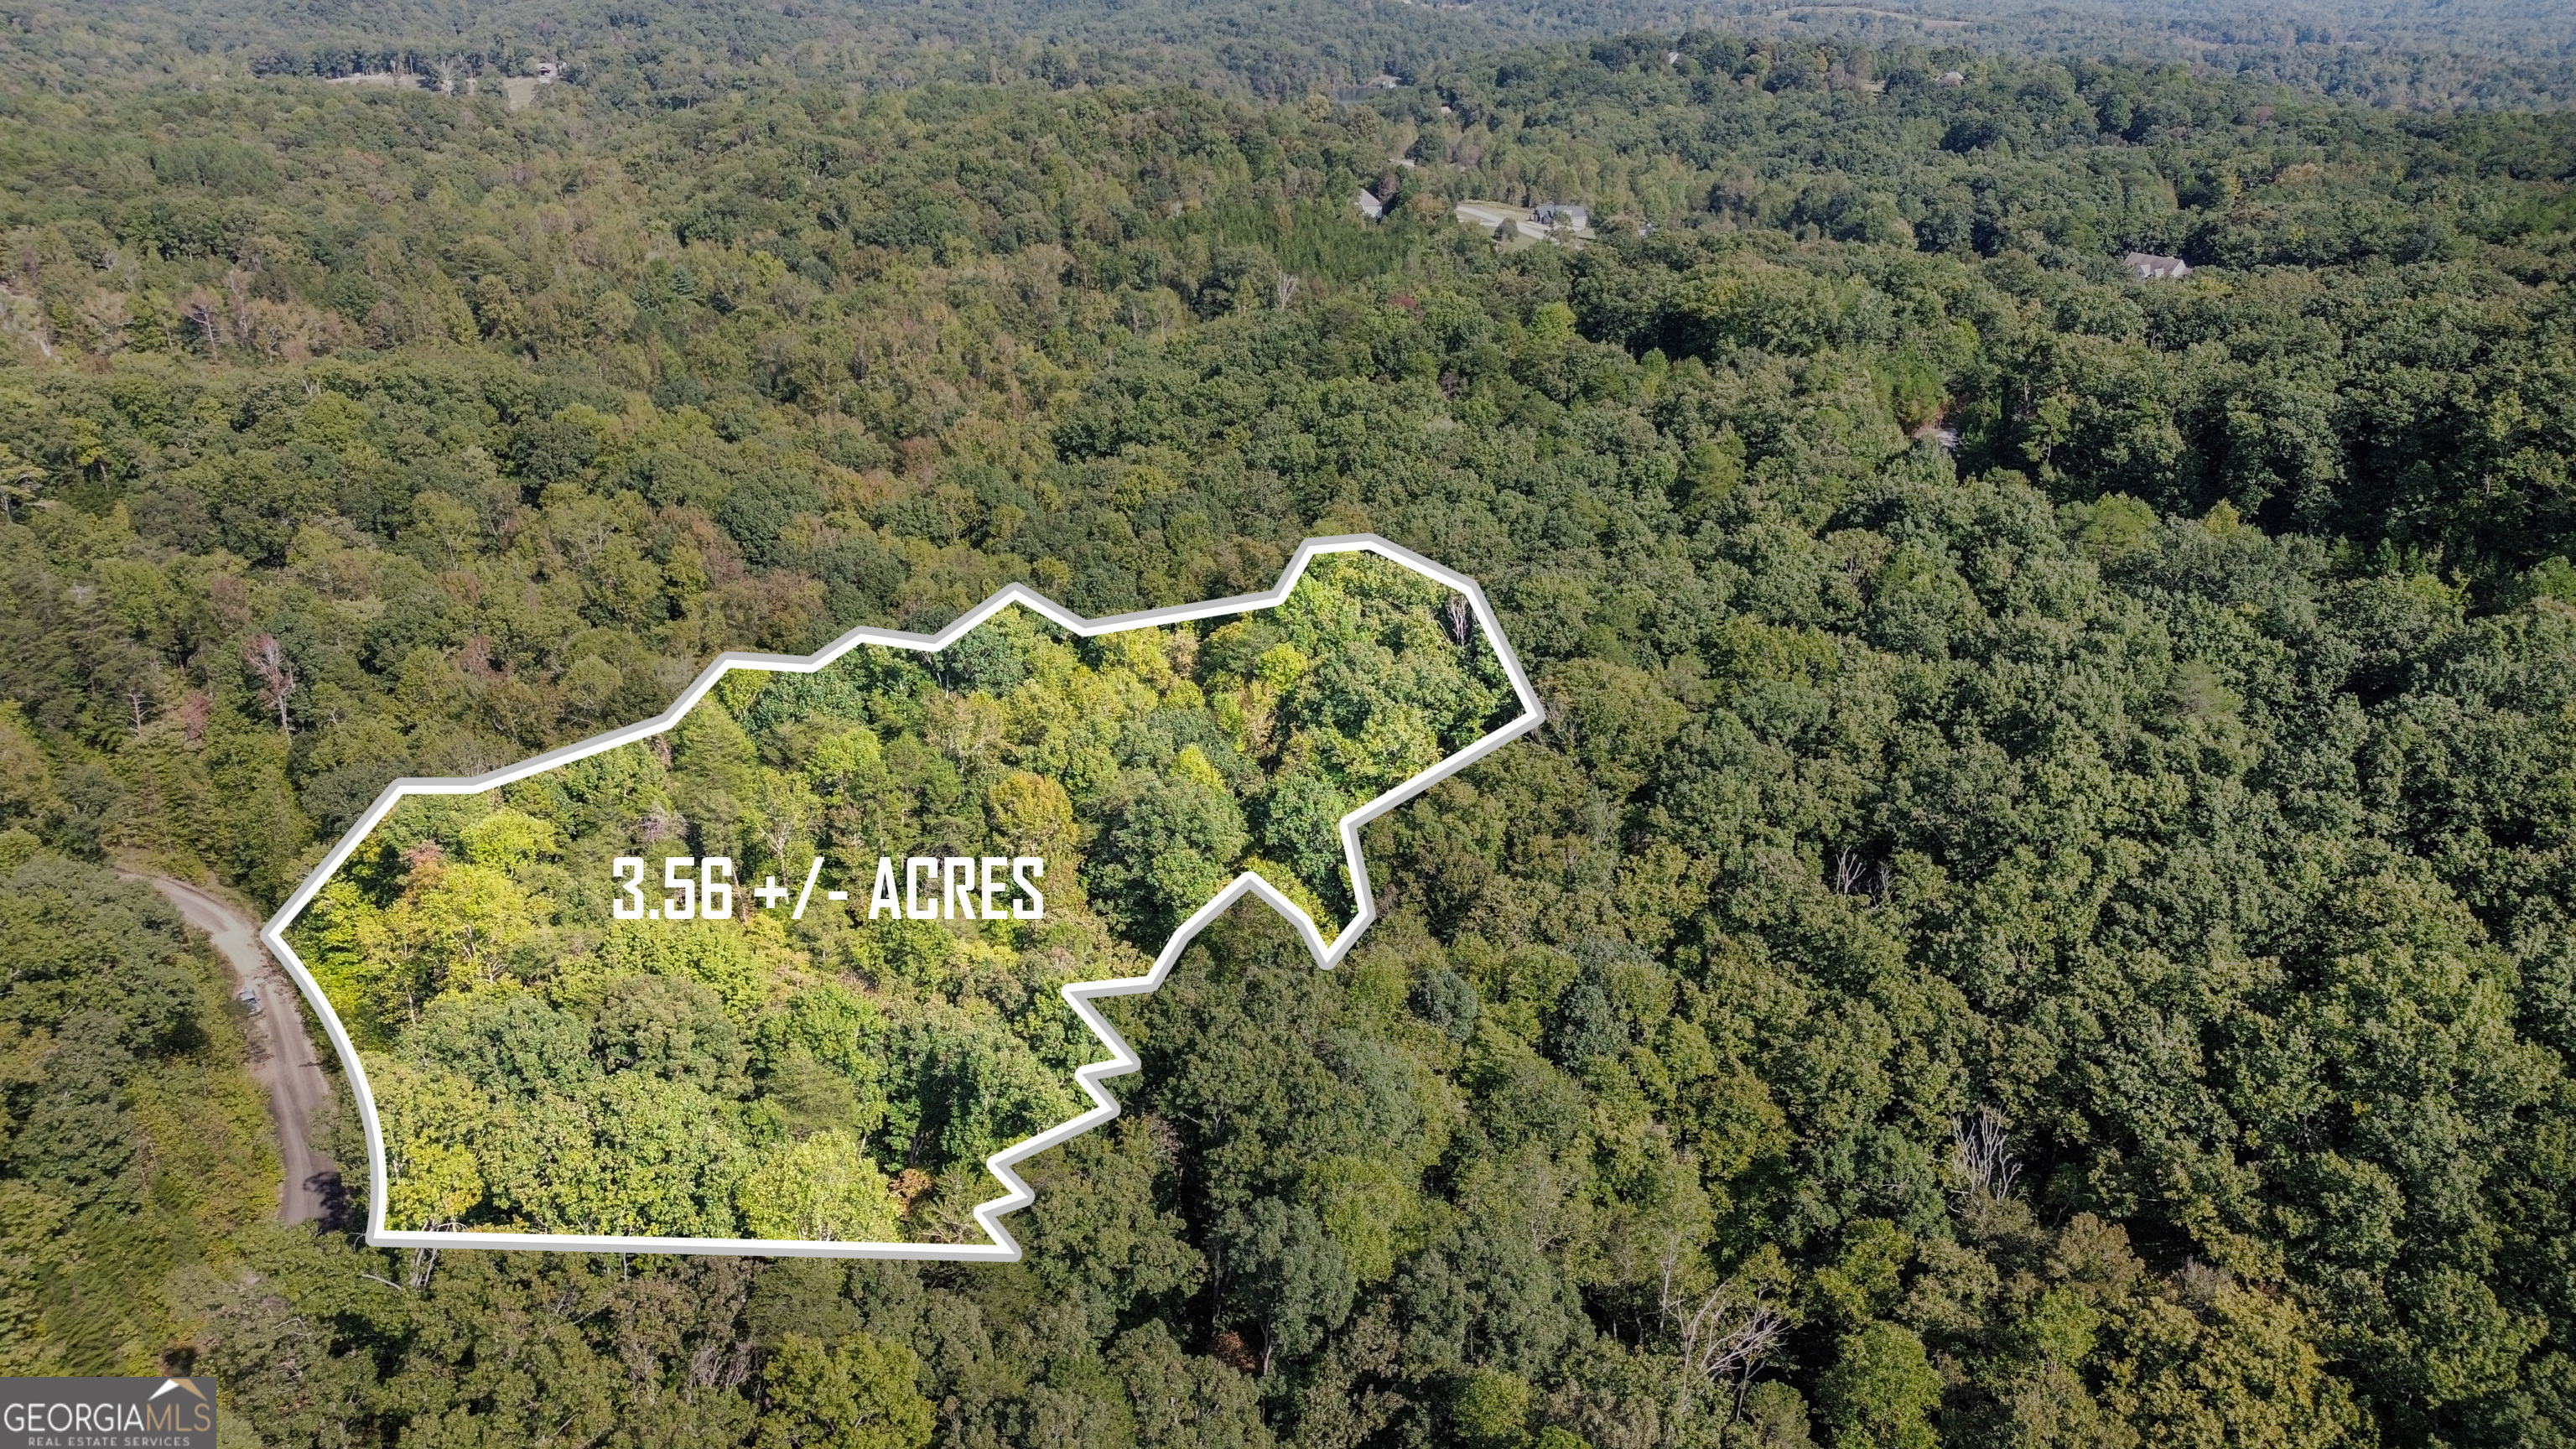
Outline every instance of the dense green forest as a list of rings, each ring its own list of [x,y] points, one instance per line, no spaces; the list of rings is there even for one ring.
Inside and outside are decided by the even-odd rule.
[[[293,76],[0,88],[0,488],[0,849],[12,867],[0,1007],[0,1308],[12,1361],[59,1373],[186,1363],[218,1375],[241,1444],[2090,1445],[2554,1444],[2576,1437],[2576,1096],[2576,576],[2573,130],[2549,115],[2399,116],[2186,66],[2020,60],[1696,32],[1448,60],[1365,105],[1004,76],[840,86],[740,57],[549,86],[534,106]],[[247,1104],[205,962],[108,862],[212,877],[273,906],[392,777],[477,772],[657,711],[719,649],[807,650],[856,622],[932,628],[1016,579],[1091,615],[1266,587],[1302,537],[1368,529],[1478,577],[1550,703],[1549,725],[1371,827],[1383,919],[1329,975],[1269,911],[1239,911],[1115,1019],[1144,1057],[1119,1122],[1038,1160],[1017,1266],[373,1251],[347,1230],[246,1222],[262,1160],[239,1141],[193,1202],[173,1164]],[[989,1025],[1026,985],[961,950],[920,963],[824,962],[853,999],[906,991]],[[1446,210],[1462,196],[1591,202],[1601,241],[1503,250]],[[643,990],[608,1053],[734,1027],[685,990]],[[1192,774],[1180,735],[1112,760],[1116,789],[1169,792]],[[508,821],[455,821],[454,858],[544,864]],[[468,975],[427,1006],[466,1026],[518,988]],[[2116,265],[2127,247],[2179,248],[2200,270],[2150,284]],[[971,1116],[1013,1085],[958,1074],[945,1110]],[[1072,827],[1088,859],[1130,851],[1105,813]]]
[[[28,0],[10,13],[0,70],[46,88],[83,90],[272,73],[335,77],[400,71],[427,83],[530,75],[534,61],[550,58],[602,93],[659,107],[699,104],[714,94],[820,81],[901,89],[933,81],[1038,82],[1060,88],[1170,82],[1276,102],[1526,46],[1643,29],[1671,34],[1707,27],[1801,46],[1833,42],[1862,48],[1939,47],[1956,59],[1987,53],[2181,63],[2373,105],[2418,111],[2562,109],[2576,102],[2576,19],[2552,0],[2053,0],[1907,0],[1891,5],[1829,3],[1783,7],[1765,0],[1129,0],[1110,5],[1044,0],[766,0],[170,0],[110,5]]]
[[[10,871],[0,909],[0,1123],[5,1125],[6,1171],[0,1186],[0,1374],[153,1372],[193,1332],[203,1292],[240,1262],[233,1242],[274,1208],[278,1163],[258,1088],[241,1068],[243,1043],[220,971],[158,895],[120,883],[110,871],[49,852],[23,827],[0,832],[0,868]],[[13,753],[12,772],[42,763]]]
[[[1072,1077],[1100,1048],[1054,993],[1068,981],[1143,976],[1182,922],[1244,870],[1262,876],[1332,937],[1354,914],[1338,821],[1499,725],[1512,692],[1462,598],[1397,564],[1365,553],[1319,558],[1279,608],[1207,626],[1119,631],[1081,649],[1053,626],[1013,610],[929,658],[863,646],[814,676],[732,672],[673,729],[476,797],[409,796],[366,836],[290,935],[362,1050],[386,1137],[389,1226],[739,1238],[983,1242],[969,1214],[1000,1191],[984,1160],[1088,1109]],[[666,886],[668,841],[688,846],[686,890]],[[994,867],[961,883],[943,884],[941,857]]]

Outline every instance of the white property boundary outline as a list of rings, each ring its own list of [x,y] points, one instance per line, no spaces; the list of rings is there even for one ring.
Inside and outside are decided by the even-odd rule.
[[[1257,897],[1293,925],[1322,969],[1337,967],[1378,914],[1358,834],[1361,827],[1545,722],[1544,706],[1476,582],[1371,533],[1310,538],[1301,545],[1272,590],[1261,593],[1087,620],[1020,583],[1007,586],[933,636],[859,626],[808,656],[723,652],[660,715],[473,778],[403,778],[391,782],[262,929],[261,937],[314,1008],[344,1067],[365,1128],[371,1178],[367,1243],[388,1247],[1017,1262],[1023,1251],[1000,1219],[1035,1202],[1035,1193],[1014,1169],[1015,1164],[1118,1117],[1122,1106],[1100,1083],[1141,1069],[1141,1059],[1092,1002],[1096,999],[1157,991],[1193,939],[1247,894]],[[1343,816],[1339,828],[1358,910],[1331,943],[1303,910],[1255,872],[1241,874],[1181,924],[1145,976],[1065,984],[1059,993],[1113,1055],[1077,1069],[1075,1078],[1096,1105],[1087,1112],[988,1157],[985,1166],[1009,1191],[974,1208],[973,1217],[993,1241],[988,1244],[878,1243],[609,1235],[389,1230],[385,1223],[389,1183],[380,1121],[363,1065],[335,1010],[286,939],[286,929],[392,809],[406,796],[481,794],[567,763],[663,733],[677,726],[730,669],[814,674],[862,643],[935,654],[1008,607],[1019,605],[1082,637],[1277,608],[1318,555],[1371,552],[1438,582],[1463,596],[1511,680],[1521,715]]]

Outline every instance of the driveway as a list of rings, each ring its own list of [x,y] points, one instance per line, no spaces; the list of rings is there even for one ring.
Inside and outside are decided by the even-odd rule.
[[[253,1075],[267,1091],[285,1173],[279,1219],[289,1224],[322,1220],[335,1214],[344,1198],[338,1169],[312,1145],[312,1124],[317,1110],[331,1097],[332,1086],[308,1035],[295,987],[258,940],[258,923],[226,900],[185,882],[158,876],[146,878],[177,908],[188,923],[208,933],[234,978],[234,991],[256,986],[264,1008],[242,1022]]]

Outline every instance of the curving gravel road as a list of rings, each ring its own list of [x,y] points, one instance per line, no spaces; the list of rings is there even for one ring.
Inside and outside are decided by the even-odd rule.
[[[279,1219],[288,1224],[322,1220],[335,1214],[343,1197],[339,1172],[312,1144],[312,1125],[316,1111],[330,1098],[332,1088],[307,1031],[294,986],[258,940],[258,923],[225,900],[193,885],[165,877],[128,876],[151,881],[191,925],[207,932],[234,977],[236,991],[256,986],[264,1008],[243,1022],[252,1072],[267,1091],[285,1173]]]

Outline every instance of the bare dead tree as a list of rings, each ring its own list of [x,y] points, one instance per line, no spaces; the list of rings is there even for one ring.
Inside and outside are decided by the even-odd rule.
[[[675,839],[685,834],[690,825],[683,815],[665,804],[657,804],[645,812],[640,823],[640,841],[648,846],[667,839]]]
[[[2008,1125],[2002,1113],[1991,1105],[1984,1105],[1973,1115],[1953,1118],[1954,1160],[1964,1180],[1963,1196],[2001,1201],[2010,1195],[2021,1167],[2009,1150]]]
[[[360,1272],[359,1277],[401,1291],[420,1291],[429,1285],[441,1250],[433,1247],[411,1249],[403,1282],[398,1283],[373,1273]],[[461,1221],[431,1222],[425,1226],[428,1231],[461,1231]]]
[[[258,258],[246,258],[248,266],[229,269],[223,279],[225,298],[230,324],[230,335],[238,342],[253,341],[254,318],[251,306],[251,272],[258,269]]]
[[[764,808],[760,832],[761,840],[782,869],[788,869],[787,851],[790,845],[802,838],[810,823],[801,802],[781,791],[780,796],[760,802]]]
[[[197,329],[210,359],[220,361],[225,337],[223,314],[220,303],[201,287],[191,292],[180,304],[181,315]]]
[[[278,639],[273,635],[264,634],[247,641],[244,647],[244,660],[263,683],[261,697],[276,713],[283,733],[291,740],[292,731],[287,702],[296,685],[296,677]]]
[[[1454,643],[1462,648],[1467,645],[1474,622],[1472,610],[1464,594],[1452,593],[1443,609],[1448,632]]]
[[[1863,878],[1867,863],[1855,852],[1847,848],[1839,853],[1835,869],[1834,891],[1840,895],[1850,895],[1855,892]]]
[[[748,1378],[754,1357],[754,1345],[747,1341],[711,1341],[701,1345],[691,1356],[688,1381],[692,1388],[716,1388],[729,1391],[738,1387]]]
[[[1300,279],[1290,273],[1280,272],[1274,276],[1274,304],[1276,309],[1285,311],[1300,285]]]
[[[1839,852],[1834,863],[1832,889],[1839,895],[1865,895],[1873,906],[1884,906],[1892,899],[1894,871],[1893,861],[1872,862],[1855,850],[1846,848]]]
[[[1720,1436],[1739,1414],[1752,1378],[1778,1347],[1790,1324],[1784,1313],[1756,1292],[1748,1294],[1730,1282],[1712,1289],[1688,1306],[1671,1302],[1668,1275],[1665,1317],[1675,1325],[1681,1367],[1672,1422],[1677,1426],[1687,1421],[1703,1392],[1724,1398],[1729,1406],[1726,1421],[1720,1428]]]

